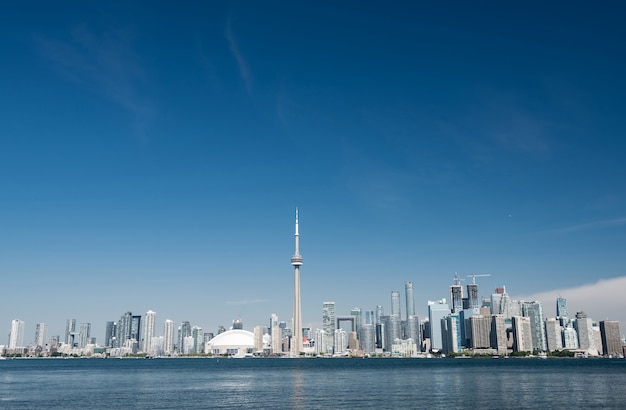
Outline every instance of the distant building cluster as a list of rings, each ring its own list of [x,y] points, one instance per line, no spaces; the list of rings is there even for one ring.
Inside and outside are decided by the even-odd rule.
[[[382,305],[377,305],[374,310],[352,309],[345,315],[337,314],[334,301],[322,302],[322,328],[316,329],[302,325],[300,294],[300,268],[304,262],[299,252],[298,209],[295,210],[295,252],[291,260],[294,271],[294,314],[291,322],[279,321],[277,314],[271,314],[268,325],[257,325],[252,332],[244,330],[241,320],[234,320],[230,331],[221,326],[214,335],[184,320],[177,326],[172,320],[164,320],[162,336],[156,336],[156,312],[149,310],[143,317],[126,311],[118,321],[107,321],[104,342],[99,346],[91,335],[91,323],[77,324],[75,319],[67,319],[65,335],[46,338],[48,326],[44,323],[37,324],[34,343],[24,346],[24,321],[12,320],[7,346],[0,346],[0,355],[55,356],[105,356],[120,357],[139,354],[150,356],[212,355],[217,356],[368,356],[415,357],[431,354],[460,354],[515,355],[569,352],[579,356],[623,357],[626,350],[617,321],[606,320],[596,323],[582,311],[570,318],[565,298],[556,299],[556,317],[546,317],[542,303],[538,301],[511,300],[504,286],[486,298],[480,298],[476,277],[490,275],[467,275],[473,278],[463,293],[462,279],[455,275],[449,290],[450,303],[445,299],[427,302],[428,317],[421,320],[415,313],[414,282],[405,282],[405,312],[402,316],[400,291],[391,291],[391,311],[386,315]]]

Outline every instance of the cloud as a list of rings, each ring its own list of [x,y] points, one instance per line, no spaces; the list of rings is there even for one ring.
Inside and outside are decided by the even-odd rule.
[[[610,228],[618,227],[626,224],[626,217],[622,217],[620,218],[602,220],[579,224],[557,229],[557,231],[562,233],[582,231]]]
[[[227,301],[226,304],[231,305],[246,305],[257,304],[266,302],[266,300],[262,299],[253,299],[249,300],[231,301]]]
[[[524,296],[519,298],[528,301],[537,300],[542,302],[544,306],[544,317],[555,317],[555,310],[556,298],[560,296],[567,299],[569,316],[574,318],[577,311],[585,311],[590,317],[596,321],[608,319],[620,321],[621,330],[624,334],[626,330],[626,298],[624,298],[624,292],[626,289],[626,276],[600,280],[597,282],[576,287],[559,289]]]
[[[237,63],[239,68],[240,74],[246,86],[248,94],[252,95],[252,80],[249,68],[247,63],[242,53],[234,36],[232,29],[232,18],[229,17],[227,21],[225,33],[226,38],[229,44],[230,50]]]
[[[91,30],[86,25],[79,25],[72,28],[64,40],[34,36],[42,56],[49,61],[54,69],[68,81],[103,96],[122,107],[132,115],[136,131],[143,137],[145,129],[154,116],[154,108],[151,100],[145,96],[146,90],[149,86],[141,61],[133,46],[133,34],[127,29],[114,29],[98,33]]]

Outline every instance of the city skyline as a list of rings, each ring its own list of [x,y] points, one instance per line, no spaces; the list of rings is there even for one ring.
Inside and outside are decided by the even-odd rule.
[[[25,341],[34,337],[36,323],[48,323],[48,334],[62,334],[67,318],[92,325],[90,333],[102,341],[105,323],[128,311],[142,315],[150,309],[178,324],[184,320],[210,330],[240,317],[247,326],[265,322],[272,312],[288,322],[293,314],[294,271],[285,256],[293,250],[293,208],[301,209],[302,251],[308,260],[301,277],[302,323],[316,326],[323,301],[335,301],[338,316],[357,306],[369,311],[382,304],[391,313],[389,293],[412,281],[417,316],[427,316],[426,302],[447,298],[452,275],[492,274],[477,279],[482,297],[505,284],[512,297],[550,304],[560,295],[568,299],[571,311],[583,311],[597,320],[608,318],[626,323],[626,302],[620,293],[626,286],[626,170],[624,45],[623,4],[494,4],[480,8],[467,3],[386,5],[365,1],[357,7],[326,2],[287,4],[271,1],[262,4],[54,3],[33,0],[4,7],[0,19],[0,51],[6,57],[0,80],[0,271],[3,293],[0,304],[0,326],[9,326],[14,318],[26,322]]]

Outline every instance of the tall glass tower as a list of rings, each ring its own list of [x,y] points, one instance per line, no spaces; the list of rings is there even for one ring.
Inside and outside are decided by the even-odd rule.
[[[396,316],[400,317],[401,313],[400,308],[400,292],[398,291],[392,291],[391,294],[391,316]]]
[[[406,314],[407,319],[411,316],[415,316],[415,312],[414,291],[414,286],[413,282],[406,282],[405,285],[406,312]]]
[[[332,354],[334,346],[335,320],[335,302],[324,302],[322,309],[322,325],[324,334],[322,342],[322,352],[326,354]]]

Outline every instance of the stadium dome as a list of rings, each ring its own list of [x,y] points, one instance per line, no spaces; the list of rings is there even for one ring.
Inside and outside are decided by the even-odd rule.
[[[240,357],[242,357],[249,353],[252,353],[254,346],[254,333],[240,329],[233,329],[220,334],[209,341],[206,346],[205,352],[215,355],[230,355]]]

